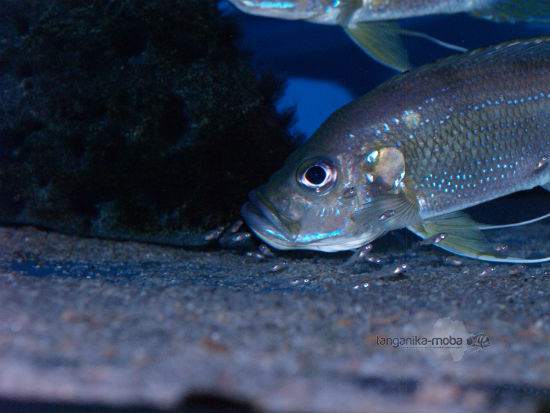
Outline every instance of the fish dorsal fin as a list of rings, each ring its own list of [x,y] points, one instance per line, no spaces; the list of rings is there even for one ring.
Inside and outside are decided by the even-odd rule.
[[[344,29],[354,42],[364,50],[367,54],[380,63],[399,71],[404,71],[411,68],[407,53],[402,40],[400,37],[401,29],[397,23],[383,21],[381,22],[358,23],[353,26],[344,27]]]
[[[488,3],[490,4],[470,13],[474,16],[500,22],[517,23],[521,22],[525,23],[546,24],[550,22],[550,0],[497,0]]]
[[[435,245],[450,252],[467,257],[486,261],[512,263],[540,263],[550,261],[550,257],[546,257],[538,259],[529,259],[502,255],[493,249],[480,230],[484,226],[473,220],[466,214],[462,212],[455,212],[424,220],[418,224],[408,226],[408,229],[425,240],[430,240]]]

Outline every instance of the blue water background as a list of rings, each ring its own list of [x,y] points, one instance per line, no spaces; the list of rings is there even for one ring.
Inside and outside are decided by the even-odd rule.
[[[295,130],[310,135],[333,111],[370,90],[397,72],[374,61],[352,42],[340,27],[297,21],[291,21],[246,15],[222,0],[220,7],[224,13],[231,15],[238,22],[243,35],[239,46],[251,52],[254,66],[258,72],[272,72],[288,80],[285,94],[278,104],[280,109],[295,106],[297,119]],[[549,34],[550,28],[544,25],[496,23],[462,14],[443,15],[401,20],[402,26],[411,30],[424,32],[441,40],[470,49],[499,43],[510,40]],[[424,40],[408,37],[404,39],[413,65],[417,66],[456,52]]]

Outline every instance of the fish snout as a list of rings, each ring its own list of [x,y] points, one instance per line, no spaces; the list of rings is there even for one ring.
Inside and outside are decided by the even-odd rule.
[[[249,201],[244,204],[241,209],[241,214],[245,222],[258,237],[269,244],[284,249],[289,248],[296,236],[292,234],[290,228],[293,223],[289,222],[286,218],[281,217],[274,205],[262,194],[260,190],[253,190],[249,192]]]

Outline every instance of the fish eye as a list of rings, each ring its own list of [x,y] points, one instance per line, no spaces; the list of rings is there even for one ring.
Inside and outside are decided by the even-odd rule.
[[[301,168],[297,178],[299,183],[305,187],[313,190],[318,193],[328,190],[333,185],[336,180],[337,174],[336,170],[332,164],[327,159],[317,159],[306,162]]]

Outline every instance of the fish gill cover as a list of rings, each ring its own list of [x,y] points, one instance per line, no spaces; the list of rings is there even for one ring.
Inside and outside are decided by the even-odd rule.
[[[288,131],[294,113],[278,114],[273,106],[283,90],[281,82],[268,75],[260,78],[250,68],[247,57],[233,45],[239,34],[234,23],[219,14],[215,1],[193,0],[43,1],[10,0],[0,3],[0,92],[0,222],[41,225],[53,229],[92,235],[134,238],[144,234],[172,234],[198,230],[235,219],[248,190],[264,182],[289,154],[291,140]]]

